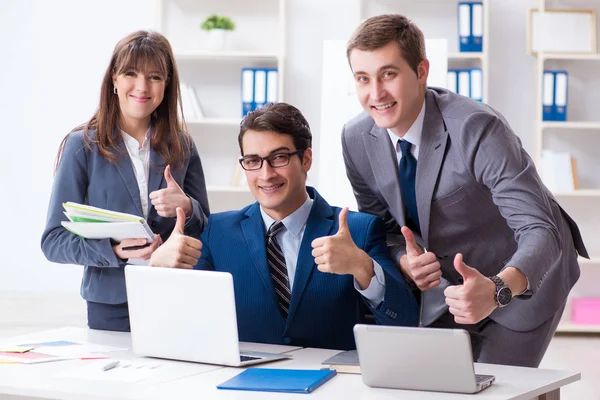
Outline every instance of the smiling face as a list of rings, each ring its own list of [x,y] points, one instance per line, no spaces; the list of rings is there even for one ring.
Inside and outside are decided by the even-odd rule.
[[[353,49],[349,55],[349,59],[355,80],[358,98],[363,108],[374,120],[378,127],[391,130],[397,135],[402,137],[417,118],[423,104],[429,67],[429,62],[425,59],[419,63],[416,73],[402,56],[399,45],[395,42],[391,42],[378,49],[370,51]]]
[[[113,84],[117,91],[122,122],[124,126],[130,126],[149,125],[152,112],[160,105],[163,100],[166,86],[166,80],[164,76],[153,68],[149,68],[149,71],[142,71],[135,69],[127,70],[121,74],[113,76]]]
[[[266,213],[274,219],[279,221],[288,216],[302,205],[306,199],[306,175],[312,164],[312,151],[309,147],[301,155],[292,155],[287,166],[276,168],[271,167],[265,159],[261,169],[250,171],[245,171],[248,184],[252,193]],[[281,153],[288,153],[297,151],[292,136],[270,131],[256,131],[250,129],[244,133],[242,141],[243,154],[245,158],[255,156],[264,157]]]

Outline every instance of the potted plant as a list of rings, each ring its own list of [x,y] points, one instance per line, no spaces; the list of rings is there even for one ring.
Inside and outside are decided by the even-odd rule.
[[[201,25],[201,29],[207,31],[208,35],[208,47],[214,50],[220,50],[224,48],[227,34],[235,29],[235,25],[229,17],[213,14],[208,16]]]

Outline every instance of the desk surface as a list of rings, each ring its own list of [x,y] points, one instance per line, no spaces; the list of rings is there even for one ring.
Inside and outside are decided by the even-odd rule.
[[[78,400],[82,398],[91,399],[133,399],[149,397],[146,387],[153,387],[169,381],[222,368],[223,366],[167,360],[160,360],[136,356],[131,350],[131,337],[129,333],[93,330],[82,328],[71,328],[67,327],[0,340],[2,345],[30,343],[63,340],[84,343],[105,345],[128,349],[129,350],[105,353],[112,359],[138,361],[136,360],[151,360],[164,366],[160,377],[133,383],[127,382],[76,379],[61,376],[88,366],[98,365],[99,368],[111,360],[69,360],[35,364],[0,364],[0,395],[29,396],[33,398]],[[244,350],[281,353],[296,350],[301,348],[292,346],[267,345],[258,343],[247,343],[243,342],[239,345]]]
[[[476,395],[476,400],[498,400],[502,399],[529,400],[580,379],[580,374],[571,372],[495,365],[491,364],[475,364],[476,372],[481,374],[496,375],[496,380],[492,386]],[[161,384],[148,398],[198,399],[198,393],[203,394],[202,398],[219,399],[262,399],[297,398],[295,394],[289,394],[257,392],[245,392],[218,390],[216,386],[238,374],[242,370],[235,368],[220,368],[200,375],[192,376],[180,381]],[[385,399],[427,400],[432,399],[474,399],[473,395],[370,388],[362,383],[361,375],[347,374],[339,374],[311,394],[311,399],[366,399],[370,400]],[[255,367],[266,368],[319,369],[322,361],[339,351],[307,348],[293,352],[293,359],[264,364]]]
[[[160,376],[134,383],[98,381],[61,377],[65,373],[100,361],[67,360],[34,365],[0,364],[0,394],[47,399],[163,399],[263,399],[288,397],[298,400],[298,395],[292,394],[217,390],[215,386],[240,373],[244,369],[165,360],[157,361],[166,367]],[[504,399],[527,400],[552,391],[580,379],[580,374],[574,372],[503,366],[488,364],[475,364],[476,373],[496,375],[496,381],[491,387],[476,395],[476,399],[495,400]],[[312,399],[344,398],[349,399],[442,399],[475,398],[471,395],[370,388],[363,384],[360,375],[339,374],[310,395]],[[130,348],[131,342],[129,333],[98,331],[79,328],[64,328],[2,340],[2,345],[55,340],[65,340]],[[256,344],[242,344],[241,347],[249,350],[293,353],[292,359],[263,364],[255,367],[270,368],[319,369],[323,360],[338,352],[338,350],[330,350]],[[150,360],[135,355],[128,350],[108,354],[114,359],[125,360]]]

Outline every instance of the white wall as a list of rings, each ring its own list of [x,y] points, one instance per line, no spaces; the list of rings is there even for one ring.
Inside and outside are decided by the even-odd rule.
[[[39,290],[78,291],[82,267],[50,264],[40,251],[40,239],[45,224],[46,212],[53,176],[53,164],[60,141],[73,127],[89,118],[97,106],[100,82],[114,46],[118,40],[130,32],[142,28],[152,28],[155,21],[155,3],[142,0],[105,0],[96,2],[75,0],[1,0],[0,5],[0,37],[2,41],[0,60],[0,120],[2,124],[2,144],[0,148],[2,193],[0,199],[3,226],[0,232],[0,290]]]
[[[81,267],[54,265],[46,261],[40,250],[39,242],[45,222],[47,204],[51,187],[54,160],[59,143],[69,130],[89,117],[96,107],[100,80],[116,41],[133,30],[155,26],[155,3],[141,0],[105,0],[96,2],[71,0],[40,1],[32,0],[1,0],[0,5],[0,36],[2,43],[0,66],[0,120],[3,124],[3,143],[0,147],[2,193],[0,197],[0,210],[3,216],[3,228],[0,234],[0,290],[45,290],[78,291]],[[320,133],[320,117],[322,41],[326,39],[347,39],[358,23],[358,0],[288,0],[287,46],[285,80],[285,99],[302,110],[310,123],[314,134],[314,148],[320,150],[320,134],[339,135],[341,131]],[[535,6],[535,0],[491,0],[490,104],[504,113],[527,148],[531,148],[534,111],[534,59],[526,54],[526,9]],[[309,177],[309,183],[318,186],[318,156]]]

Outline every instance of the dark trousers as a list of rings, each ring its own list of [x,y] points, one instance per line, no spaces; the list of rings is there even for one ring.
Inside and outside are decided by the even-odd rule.
[[[115,331],[128,332],[130,331],[130,325],[128,307],[128,303],[114,304],[110,304],[98,303],[87,301],[88,327],[92,329]]]

